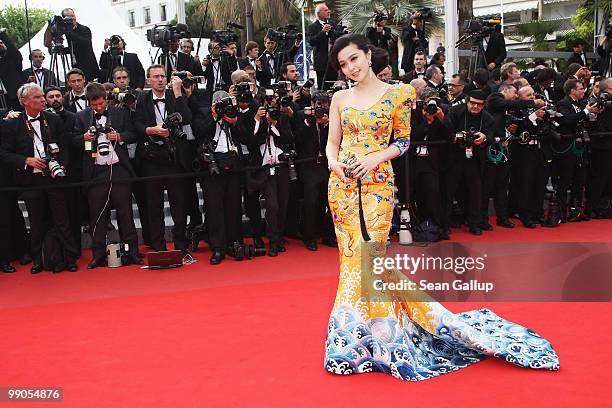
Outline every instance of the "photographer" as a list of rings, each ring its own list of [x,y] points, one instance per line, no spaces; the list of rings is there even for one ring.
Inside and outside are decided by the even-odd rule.
[[[206,89],[211,95],[217,90],[223,90],[228,91],[231,83],[231,75],[232,71],[230,66],[236,65],[235,56],[228,54],[225,46],[212,40],[208,45],[209,55],[203,60],[204,70],[204,75],[206,79]]]
[[[448,84],[449,107],[461,104],[465,104],[466,96],[464,92],[465,87],[465,83],[458,74],[453,74]]]
[[[512,159],[510,164],[512,176],[511,194],[516,198],[516,206],[519,217],[524,227],[532,229],[539,223],[541,218],[545,191],[549,173],[549,162],[551,158],[550,144],[552,136],[550,120],[554,119],[546,112],[545,101],[536,98],[533,89],[529,86],[524,86],[517,91],[520,104],[514,104],[514,109],[509,113],[510,123],[507,127],[509,133],[514,137],[520,137],[520,139],[512,142],[510,149]],[[503,123],[507,123],[505,118]]]
[[[245,45],[245,49],[246,57],[238,59],[238,65],[240,69],[244,69],[248,66],[253,68],[255,71],[256,81],[260,84],[263,82],[269,82],[270,78],[266,78],[263,68],[262,63],[262,59],[259,55],[259,45],[255,41],[250,41]]]
[[[52,186],[65,176],[68,162],[68,150],[63,143],[65,137],[61,119],[55,114],[44,111],[45,99],[42,90],[38,85],[30,83],[21,86],[17,92],[20,102],[24,108],[24,112],[16,118],[8,121],[3,125],[0,147],[0,161],[15,170],[15,183],[21,187]],[[66,268],[72,272],[78,270],[75,262],[79,255],[72,234],[66,205],[65,192],[59,189],[25,190],[23,196],[28,211],[31,233],[31,251],[33,262],[30,273],[37,274],[43,270],[42,248],[44,239],[49,229],[48,212],[50,212],[56,236],[60,243],[63,251],[63,261],[51,266],[54,272],[61,272]]]
[[[465,178],[465,185],[468,191],[468,215],[467,220],[470,232],[475,235],[482,235],[481,223],[482,181],[481,176],[485,158],[482,147],[488,138],[492,138],[495,131],[493,118],[484,109],[487,95],[483,92],[478,90],[469,92],[466,105],[458,105],[451,108],[445,118],[445,124],[452,136],[451,140],[453,144],[449,153],[450,169],[448,173],[448,178],[445,182],[444,201],[446,205],[444,219],[444,225],[449,225],[453,199],[461,182]]]
[[[409,83],[413,80],[418,78],[425,79],[426,66],[427,64],[425,52],[421,51],[417,51],[414,56],[413,61],[414,65],[414,69],[408,72],[401,78],[404,83]]]
[[[91,106],[77,114],[74,132],[74,142],[82,151],[83,181],[109,181],[111,185],[103,184],[90,186],[87,191],[89,205],[90,225],[89,229],[92,236],[92,259],[86,268],[91,269],[101,266],[106,266],[106,235],[109,222],[111,208],[116,208],[121,242],[129,245],[128,261],[133,264],[143,264],[142,260],[138,258],[138,238],[133,218],[131,185],[127,183],[116,183],[116,181],[137,176],[131,166],[127,148],[127,144],[135,140],[130,113],[127,109],[107,106],[106,93],[103,84],[91,83],[86,88],[86,95]]]
[[[52,48],[52,37],[60,36],[65,34],[69,47],[74,58],[74,62],[72,68],[77,68],[83,71],[86,81],[92,81],[99,77],[100,72],[92,46],[92,34],[90,29],[86,26],[77,23],[76,17],[73,9],[69,8],[64,8],[61,13],[61,19],[58,15],[47,27],[44,43],[47,48]]]
[[[441,230],[441,239],[448,239],[448,225],[444,225],[443,218],[442,200],[440,188],[440,170],[441,152],[440,145],[410,145],[409,152],[410,197],[416,202],[416,209],[419,220],[424,221],[430,218]],[[448,138],[448,129],[444,126],[445,114],[439,99],[437,91],[431,88],[425,88],[419,96],[420,100],[415,108],[411,117],[411,142],[423,142],[444,140]]]
[[[577,63],[583,67],[588,67],[589,65],[587,62],[586,56],[584,52],[585,47],[587,43],[581,38],[577,38],[574,42],[572,46],[573,48],[573,52],[571,56],[567,59],[568,64]]]
[[[191,58],[191,69],[187,70],[196,76],[203,76],[203,71],[202,64],[198,55],[192,56],[191,53],[194,49],[194,45],[193,41],[189,38],[183,38],[179,40],[180,48],[180,52],[187,55]]]
[[[414,61],[415,54],[419,51],[423,51],[425,57],[429,51],[429,45],[428,40],[426,37],[424,28],[425,20],[428,14],[428,10],[424,9],[413,14],[410,19],[410,25],[402,29],[401,38],[404,49],[402,58],[401,67],[406,74],[415,68]]]
[[[101,71],[100,78],[108,82],[112,82],[113,78],[112,74],[115,68],[120,66],[125,68],[129,74],[133,87],[140,89],[144,88],[145,77],[143,68],[137,54],[125,52],[126,43],[121,36],[117,35],[110,36],[110,49],[101,53],[99,64]]]
[[[195,126],[198,139],[199,149],[202,153],[197,160],[203,162],[205,174],[202,179],[207,218],[207,224],[212,252],[210,264],[215,265],[220,263],[224,258],[227,251],[235,256],[236,260],[241,260],[243,256],[241,196],[241,149],[236,130],[237,114],[238,107],[234,98],[224,91],[217,91],[213,95],[211,108],[202,108],[198,113]],[[202,159],[202,154],[209,155]],[[210,164],[213,159],[215,164]]]
[[[293,136],[288,115],[281,110],[277,95],[271,95],[268,89],[263,105],[259,107],[254,117],[253,135],[247,140],[249,151],[253,158],[253,162],[264,167],[262,171],[264,179],[261,188],[264,195],[266,208],[265,217],[267,225],[267,234],[270,241],[268,255],[274,258],[280,252],[285,252],[286,248],[282,245],[283,233],[285,226],[290,186],[289,179],[288,167],[284,165],[278,165],[290,151],[293,141]]]
[[[298,166],[299,172],[299,178],[302,182],[304,202],[303,238],[307,249],[313,251],[317,251],[317,240],[321,237],[324,244],[330,246],[337,246],[333,224],[327,200],[327,184],[330,173],[328,169],[325,149],[327,142],[330,98],[326,92],[317,91],[313,96],[310,106],[296,113],[294,119],[296,140],[295,140],[298,159],[315,159],[305,162]]]
[[[391,39],[391,28],[385,27],[388,17],[384,13],[376,12],[372,18],[372,26],[366,29],[366,36],[372,45],[389,51],[388,43]]]
[[[584,182],[573,182],[577,171],[585,171],[578,168],[583,166],[582,154],[576,147],[577,140],[572,139],[562,139],[551,142],[554,155],[552,163],[553,183],[557,192],[562,212],[562,223],[568,219],[568,209],[567,190],[571,187],[571,198],[572,208],[569,215],[570,220],[579,221],[581,217],[579,209],[582,205]],[[585,91],[583,84],[574,78],[567,80],[564,85],[565,97],[557,103],[557,111],[563,115],[561,125],[557,131],[562,134],[576,134],[584,122],[596,117],[603,109],[594,103],[588,103],[584,97]]]
[[[516,133],[516,126],[509,125],[511,130],[507,132],[506,121],[509,111],[518,111],[525,109],[544,106],[545,102],[541,100],[525,99],[517,100],[517,91],[514,86],[503,82],[499,87],[497,92],[492,93],[487,99],[486,111],[494,118],[494,136],[496,143],[487,148],[487,152],[483,180],[483,199],[482,203],[483,221],[481,228],[488,230],[493,229],[488,222],[489,197],[493,194],[497,225],[506,228],[513,228],[514,224],[509,221],[508,200],[508,191],[510,179],[510,155],[507,148],[508,143],[504,141],[510,133]],[[523,207],[519,197],[519,214]],[[517,167],[521,167],[522,163],[517,163]]]
[[[30,55],[30,59],[32,62],[32,67],[23,70],[23,74],[27,79],[28,82],[35,82],[44,89],[49,86],[58,85],[58,82],[55,74],[46,68],[42,67],[42,64],[45,58],[45,55],[43,51],[39,49],[33,49]]]
[[[591,149],[592,153],[591,160],[591,174],[589,187],[587,190],[587,207],[593,218],[612,218],[612,210],[606,205],[606,186],[610,185],[612,178],[612,134],[607,135],[597,136],[591,136]],[[594,129],[595,132],[612,132],[612,78],[606,78],[601,80],[599,84],[600,90],[599,94],[600,100],[604,103],[605,109],[598,115],[597,122]]]
[[[134,120],[139,142],[136,154],[142,162],[141,170],[143,176],[171,175],[184,172],[177,153],[182,142],[182,135],[176,135],[177,131],[173,124],[167,125],[167,118],[178,112],[182,118],[182,125],[191,123],[192,115],[186,98],[182,92],[182,80],[176,76],[171,76],[171,89],[167,89],[166,69],[161,65],[151,65],[147,71],[147,83],[151,86],[151,90],[142,91],[137,102]],[[174,224],[172,232],[174,248],[187,253],[186,224],[184,185],[183,179],[178,178],[145,182],[149,216],[148,218],[151,237],[151,247],[156,251],[166,251],[164,215],[164,190],[167,190],[171,213]]]
[[[610,65],[611,60],[610,59],[612,49],[610,48],[612,40],[612,25],[608,24],[605,30],[605,35],[601,37],[600,43],[597,48],[597,52],[599,59],[593,64],[592,69],[599,71],[599,75],[603,77],[608,77],[612,68]]]
[[[329,50],[335,39],[333,35],[333,27],[332,23],[329,19],[331,12],[325,3],[319,3],[314,10],[318,20],[308,26],[307,33],[307,38],[309,43],[313,48],[314,68],[317,75],[317,90],[327,89],[325,81],[335,81],[337,78],[337,72],[329,65]]]
[[[435,65],[430,65],[427,69],[425,74],[425,78],[427,82],[427,87],[432,89],[438,93],[440,99],[443,104],[448,104],[448,92],[445,86],[444,82],[444,78],[440,68]]]
[[[76,113],[83,110],[89,106],[85,94],[85,76],[84,72],[77,68],[74,68],[67,73],[68,86],[71,90],[65,95],[64,102],[64,107],[69,111]]]
[[[18,88],[25,82],[25,78],[22,72],[22,55],[16,47],[12,40],[9,39],[5,31],[0,29],[0,99],[6,101],[6,106],[0,106],[0,108],[5,108],[11,110],[19,110],[20,106],[16,96]]]
[[[280,68],[280,81],[287,81],[291,83],[291,87],[290,94],[293,100],[293,105],[292,107],[294,111],[301,110],[306,106],[310,106],[311,102],[310,87],[305,84],[303,87],[298,86],[298,72],[295,63],[291,62],[285,62]]]
[[[487,35],[482,39],[481,44],[482,49],[483,49],[486,62],[486,68],[490,71],[500,67],[506,58],[507,53],[504,35],[497,29],[501,27],[496,25],[495,29],[489,31]]]
[[[548,103],[552,103],[556,102],[558,98],[556,97],[555,92],[553,85],[555,81],[557,75],[556,71],[552,68],[544,68],[539,70],[535,77],[535,83],[533,86],[534,91],[536,95],[543,95]]]

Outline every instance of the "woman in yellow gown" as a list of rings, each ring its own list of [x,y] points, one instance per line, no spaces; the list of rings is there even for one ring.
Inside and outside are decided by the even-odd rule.
[[[503,319],[486,309],[454,314],[424,294],[420,302],[392,293],[378,293],[376,298],[370,297],[362,275],[371,265],[372,253],[383,254],[391,223],[394,194],[394,177],[390,160],[408,150],[410,131],[410,107],[416,98],[414,89],[409,85],[388,85],[377,79],[371,68],[372,51],[364,36],[351,34],[339,38],[330,52],[330,63],[358,84],[354,88],[334,93],[330,110],[329,134],[326,152],[331,172],[328,188],[328,198],[334,221],[340,256],[340,277],[338,290],[328,326],[324,362],[325,369],[336,374],[350,374],[368,372],[385,372],[403,380],[417,381],[430,378],[462,368],[491,356],[499,357],[519,366],[555,370],[559,369],[559,360],[550,343],[529,329]],[[398,272],[390,271],[385,275],[387,280],[398,280]],[[395,142],[390,143],[392,131]]]

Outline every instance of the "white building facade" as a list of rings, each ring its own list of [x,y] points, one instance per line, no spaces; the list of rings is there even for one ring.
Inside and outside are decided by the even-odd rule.
[[[130,28],[140,37],[146,40],[146,30],[153,28],[154,24],[167,23],[178,16],[180,13],[180,6],[176,0],[108,0],[117,13]]]

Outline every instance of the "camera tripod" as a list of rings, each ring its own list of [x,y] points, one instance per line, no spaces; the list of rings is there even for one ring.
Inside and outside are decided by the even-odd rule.
[[[69,60],[68,55],[72,55],[69,47],[64,47],[63,44],[64,40],[63,36],[55,36],[52,41],[52,46],[50,50],[51,56],[50,67],[50,71],[55,74],[56,83],[51,83],[50,85],[60,86],[60,78],[64,78],[64,83],[67,84],[67,79],[66,74],[71,70],[71,57]],[[59,75],[62,70],[63,72],[62,76]],[[60,70],[60,61],[61,63],[61,71]]]
[[[456,42],[455,47],[459,48],[458,47],[470,40],[471,40],[470,54],[469,58],[468,73],[468,78],[472,78],[474,73],[476,69],[482,67],[486,67],[486,59],[484,51],[482,44],[482,41],[486,35],[483,33],[475,32],[468,35],[465,34]]]

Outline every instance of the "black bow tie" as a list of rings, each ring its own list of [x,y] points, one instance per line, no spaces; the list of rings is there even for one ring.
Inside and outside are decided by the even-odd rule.
[[[85,95],[80,95],[82,96],[76,96],[75,95],[74,100],[82,100],[86,101],[86,99]]]
[[[41,68],[36,68],[35,67],[34,72],[38,72],[36,73],[41,72],[44,70]]]
[[[159,99],[154,99],[154,103],[165,103],[165,99],[163,98]]]
[[[95,113],[95,116],[96,120],[100,120],[102,117],[103,116],[107,116],[107,112],[106,111],[102,113]]]
[[[41,119],[40,114],[38,117],[29,119],[29,122],[41,121]]]

